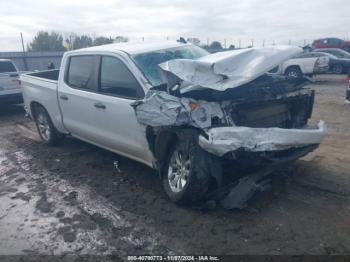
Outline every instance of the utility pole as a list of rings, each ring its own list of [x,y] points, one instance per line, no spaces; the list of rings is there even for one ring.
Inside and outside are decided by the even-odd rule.
[[[224,39],[224,46],[226,50],[226,39]]]
[[[28,67],[27,63],[25,50],[23,38],[22,32],[20,32],[22,46],[23,56],[24,68],[25,66],[25,71],[28,71]]]

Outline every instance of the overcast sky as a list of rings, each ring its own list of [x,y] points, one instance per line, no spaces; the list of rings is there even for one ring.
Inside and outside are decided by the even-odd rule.
[[[233,43],[237,45],[240,38],[242,45],[249,43],[254,38],[254,45],[260,45],[264,39],[266,43],[286,43],[290,40],[294,43],[302,43],[305,38],[308,42],[317,37],[337,36],[344,38],[350,38],[350,0],[218,0],[214,1],[198,0],[99,0],[33,0],[29,1],[19,0],[2,0],[0,12],[0,51],[16,51],[21,49],[19,33],[23,32],[25,42],[29,43],[38,30],[54,31],[67,35],[71,32],[88,34],[92,36],[111,36],[122,35],[136,41],[144,37],[146,41],[162,39],[174,39],[181,35],[187,37],[198,37],[204,42],[216,40],[222,41],[226,40],[228,45]]]

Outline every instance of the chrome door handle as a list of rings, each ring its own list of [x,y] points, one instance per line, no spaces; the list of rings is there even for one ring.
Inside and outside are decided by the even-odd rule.
[[[102,109],[106,109],[106,106],[100,102],[96,103],[93,105],[97,108]]]

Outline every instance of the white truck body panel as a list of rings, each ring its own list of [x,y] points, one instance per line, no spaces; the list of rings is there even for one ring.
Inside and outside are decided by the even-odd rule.
[[[62,62],[58,81],[50,80],[34,76],[36,74],[24,74],[21,78],[24,89],[23,94],[26,110],[33,118],[33,113],[31,110],[31,103],[35,102],[40,104],[46,109],[58,131],[66,134],[70,134],[75,137],[98,146],[143,163],[149,166],[153,167],[153,154],[149,149],[145,134],[146,127],[139,124],[137,120],[133,108],[129,105],[135,100],[118,97],[72,88],[65,83],[64,74],[69,57],[77,55],[102,55],[116,57],[123,61],[128,68],[133,74],[145,92],[149,89],[149,85],[144,77],[137,68],[136,65],[131,62],[126,53],[115,50],[111,51],[96,51],[92,47],[91,50],[67,52],[64,56]],[[99,102],[103,103],[107,108],[102,110],[95,107],[94,104]],[[59,98],[66,95],[69,99],[65,101]]]

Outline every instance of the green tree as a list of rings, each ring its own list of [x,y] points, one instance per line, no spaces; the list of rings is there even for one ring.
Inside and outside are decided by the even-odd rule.
[[[122,36],[118,36],[115,38],[115,42],[118,43],[127,42],[130,40],[126,37]]]
[[[76,36],[72,42],[72,47],[73,49],[77,49],[89,47],[93,46],[93,41],[91,37],[86,35],[82,35],[80,36]]]
[[[228,49],[232,50],[236,48],[235,45],[231,44]]]
[[[95,38],[93,42],[93,45],[96,46],[107,44],[113,43],[113,40],[110,36],[109,38],[102,36]]]
[[[220,42],[216,41],[214,41],[210,44],[210,48],[213,49],[223,49],[223,48]]]
[[[66,49],[63,45],[63,38],[60,34],[53,32],[50,33],[45,31],[39,31],[32,41],[28,46],[28,51],[65,51]]]

